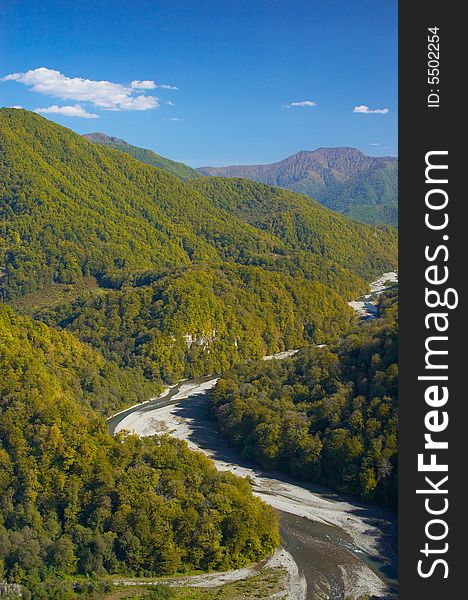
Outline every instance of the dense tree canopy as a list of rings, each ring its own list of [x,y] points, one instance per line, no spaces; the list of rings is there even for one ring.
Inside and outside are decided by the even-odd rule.
[[[278,162],[265,165],[242,165],[222,167],[202,167],[196,170],[205,175],[227,178],[242,178],[264,183],[307,195],[325,206],[365,223],[397,225],[398,207],[398,160],[394,157],[386,156],[378,157],[368,156],[356,148],[342,147],[332,148],[326,147],[310,151],[301,151]]]
[[[52,325],[57,324],[72,331],[81,339],[100,349],[107,358],[125,366],[142,368],[148,378],[173,382],[183,377],[196,377],[204,374],[219,372],[242,361],[291,348],[297,348],[308,342],[325,343],[349,328],[354,318],[352,311],[342,297],[322,284],[269,272],[259,268],[222,264],[217,267],[192,267],[180,270],[160,278],[151,284],[133,287],[129,286],[102,294],[84,294],[75,301],[37,312],[37,316]]]
[[[147,575],[236,567],[265,557],[279,542],[277,516],[253,495],[248,482],[216,471],[211,461],[171,438],[109,437],[103,416],[157,394],[164,382],[223,371],[243,361],[291,348],[309,348],[283,364],[252,362],[226,374],[213,393],[214,409],[222,429],[245,454],[265,466],[284,468],[295,475],[391,504],[395,495],[396,420],[395,307],[390,299],[380,320],[353,330],[356,320],[346,301],[364,294],[372,277],[396,267],[396,235],[393,229],[357,224],[297,194],[249,181],[202,178],[185,181],[128,154],[95,144],[33,113],[17,109],[0,109],[0,299],[0,385],[0,578],[25,585],[36,599],[70,598],[54,582],[70,582],[72,577],[118,573]],[[325,350],[310,344],[330,344]]]
[[[396,506],[397,448],[397,298],[392,294],[381,299],[378,319],[360,325],[336,346],[304,349],[294,358],[282,361],[256,362],[240,366],[223,375],[212,393],[213,411],[222,431],[246,458],[253,459],[263,467],[282,469],[300,478],[325,484],[335,489],[392,506]]]
[[[240,185],[215,178],[197,189],[196,182],[184,182],[161,170],[142,163],[126,154],[91,143],[74,133],[35,114],[16,109],[0,109],[0,264],[2,268],[1,288],[4,298],[14,298],[55,283],[73,283],[87,275],[94,275],[102,285],[134,278],[147,271],[158,273],[185,265],[216,260],[259,266],[265,269],[293,275],[298,273],[331,286],[347,296],[364,292],[366,280],[396,265],[396,239],[393,231],[373,228],[352,222],[294,193],[251,182]],[[256,221],[247,210],[234,211],[231,202],[253,205],[260,216]],[[274,222],[264,221],[269,213]],[[212,193],[211,186],[223,186]],[[218,200],[222,190],[223,201]]]
[[[324,343],[348,327],[352,314],[345,302],[367,291],[366,280],[396,265],[395,233],[388,228],[373,228],[350,221],[297,194],[249,181],[202,178],[184,182],[170,174],[134,159],[130,155],[92,143],[68,130],[24,109],[1,109],[0,114],[0,295],[19,309],[36,308],[31,313],[52,325],[67,328],[122,366],[139,367],[148,378],[169,380],[220,371],[242,360],[313,342]],[[65,286],[69,291],[65,298],[59,293]]]
[[[325,191],[323,200],[325,205],[359,221],[372,224],[387,223],[394,226],[398,225],[398,164],[394,162],[388,162],[368,171],[358,174],[348,182],[337,186],[333,186]]]
[[[219,474],[209,459],[188,450],[186,444],[169,438],[109,437],[103,418],[92,408],[97,396],[111,402],[127,390],[115,388],[126,376],[113,367],[107,374],[104,359],[65,332],[51,331],[47,326],[18,315],[4,305],[0,305],[0,576],[24,585],[34,593],[34,598],[51,598],[44,582],[55,576],[116,573],[139,574],[166,574],[195,569],[229,569],[260,559],[272,551],[279,542],[277,517],[271,509],[252,496],[249,483],[227,473]]]
[[[309,198],[272,186],[268,186],[243,179],[228,179],[217,177],[206,177],[189,182],[191,187],[201,192],[217,206],[234,214],[255,227],[279,237],[290,248],[299,249],[325,258],[341,265],[368,280],[384,271],[386,265],[394,264],[395,256],[396,231],[391,227],[385,225],[375,228],[351,221],[340,215],[332,212]]]

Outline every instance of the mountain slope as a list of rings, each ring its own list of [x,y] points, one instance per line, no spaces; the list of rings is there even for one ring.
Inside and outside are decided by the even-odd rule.
[[[261,185],[245,179],[231,179],[216,177],[205,177],[189,183],[190,187],[197,190],[210,200],[212,204],[237,216],[249,224],[278,237],[291,248],[299,249],[342,265],[365,278],[372,272],[381,273],[385,264],[392,263],[397,237],[396,232],[391,227],[384,225],[377,228],[369,228],[349,220],[326,209],[318,203],[304,196],[270,186]],[[379,244],[382,239],[387,240],[388,246]]]
[[[122,366],[141,369],[149,379],[160,379],[173,383],[185,377],[191,378],[222,371],[232,365],[290,348],[302,347],[306,342],[327,343],[349,327],[354,315],[343,298],[325,285],[304,278],[269,272],[260,268],[223,263],[216,266],[191,266],[160,277],[153,283],[100,294],[83,294],[74,301],[36,312],[36,316],[50,324],[66,328],[101,351],[106,357]]]
[[[228,473],[219,473],[212,462],[203,455],[189,451],[186,444],[166,437],[140,439],[135,436],[113,438],[108,435],[105,421],[93,408],[96,395],[104,400],[113,395],[123,373],[116,369],[115,378],[102,378],[103,358],[66,332],[51,329],[0,304],[0,558],[3,578],[23,585],[37,598],[81,598],[79,585],[73,586],[75,576],[104,576],[109,573],[133,575],[164,575],[184,571],[235,568],[266,557],[279,543],[277,518],[274,511],[253,496],[249,483]]]
[[[171,160],[159,155],[151,150],[134,146],[119,138],[107,135],[103,133],[91,133],[83,135],[86,139],[94,143],[103,145],[127,153],[143,163],[160,168],[178,177],[183,180],[187,180],[196,178],[200,176],[197,171],[182,163]]]
[[[204,167],[197,170],[204,175],[251,179],[255,181],[277,186],[311,196],[326,206],[360,220],[376,224],[385,222],[396,226],[397,208],[397,159],[392,157],[371,157],[354,148],[320,148],[314,151],[302,151],[279,162],[265,165],[255,165],[220,167]]]
[[[159,169],[146,165],[127,154],[93,144],[74,133],[35,114],[16,109],[0,110],[0,294],[8,302],[30,308],[50,324],[67,328],[102,351],[108,359],[125,366],[142,368],[148,377],[170,379],[217,370],[243,360],[313,341],[320,343],[348,327],[353,315],[346,301],[367,291],[366,280],[396,267],[396,234],[388,228],[374,228],[350,221],[297,194],[259,184],[218,179],[185,182]],[[268,221],[268,204],[275,203],[274,220]],[[52,290],[69,288],[66,299]],[[85,282],[96,282],[86,290]],[[33,294],[34,302],[25,301]]]

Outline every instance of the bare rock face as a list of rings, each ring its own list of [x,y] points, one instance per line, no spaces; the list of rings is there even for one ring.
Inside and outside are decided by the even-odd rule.
[[[14,583],[0,582],[0,597],[11,598],[23,598],[23,588],[18,584]]]
[[[104,145],[120,145],[130,147],[130,144],[124,140],[113,136],[110,136],[104,133],[100,132],[94,132],[96,133],[85,134],[82,136],[90,141],[96,143]]]

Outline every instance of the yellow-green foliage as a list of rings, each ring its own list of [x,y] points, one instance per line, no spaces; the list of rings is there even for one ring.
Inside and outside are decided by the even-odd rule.
[[[183,180],[193,179],[201,176],[197,171],[182,163],[171,160],[159,155],[151,150],[134,146],[123,140],[100,133],[85,134],[83,137],[93,142],[127,153],[143,163],[160,168],[178,177]]]
[[[296,194],[258,184],[217,179],[212,183],[183,182],[162,170],[146,165],[123,153],[99,146],[35,114],[16,109],[0,109],[0,257],[2,270],[1,290],[5,298],[13,298],[54,283],[70,283],[88,275],[96,276],[102,285],[118,285],[146,271],[159,273],[193,263],[219,260],[257,266],[282,273],[300,274],[329,285],[347,295],[365,290],[363,279],[396,265],[396,241],[394,231],[356,224]],[[239,211],[232,206],[233,202],[241,205]]]
[[[103,418],[91,407],[96,396],[103,397],[121,377],[114,367],[115,378],[104,376],[105,360],[66,332],[52,331],[46,326],[16,314],[4,305],[0,305],[0,572],[0,578],[23,583],[34,592],[33,598],[48,598],[40,582],[56,575],[122,573],[142,575],[165,574],[194,569],[229,569],[263,558],[275,548],[279,541],[277,518],[272,510],[254,497],[247,481],[217,472],[212,462],[201,454],[189,451],[185,443],[166,438],[109,437]],[[96,381],[104,389],[95,390]]]
[[[291,348],[302,346],[307,341],[326,343],[348,328],[354,317],[352,311],[342,297],[322,284],[266,271],[259,268],[222,264],[217,267],[192,267],[174,272],[149,285],[138,287],[129,287],[99,295],[89,294],[55,308],[41,311],[36,315],[52,324],[59,324],[102,351],[106,357],[122,365],[142,368],[147,377],[174,381],[184,376],[193,377],[221,371],[238,362]]]
[[[348,328],[352,313],[345,302],[366,292],[368,279],[396,265],[396,239],[393,230],[356,224],[297,194],[248,181],[201,178],[188,183],[123,153],[94,144],[74,133],[35,114],[16,109],[0,109],[0,297],[54,325],[69,329],[122,366],[140,367],[148,378],[169,380],[220,371],[244,359],[303,345],[308,341],[325,342]],[[94,282],[88,294],[85,282]]]
[[[217,206],[234,214],[255,227],[279,237],[290,248],[299,249],[327,259],[368,280],[383,272],[390,265],[396,266],[396,251],[397,233],[391,226],[372,227],[352,221],[327,209],[310,198],[279,188],[265,185],[244,179],[230,179],[218,177],[205,177],[191,182],[191,187],[201,192]]]

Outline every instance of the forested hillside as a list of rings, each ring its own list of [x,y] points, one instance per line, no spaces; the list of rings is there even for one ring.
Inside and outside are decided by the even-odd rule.
[[[159,278],[151,284],[137,287],[125,286],[122,290],[106,292],[102,294],[83,294],[74,301],[51,308],[37,311],[36,316],[47,322],[70,330],[80,338],[100,349],[106,357],[122,366],[141,368],[148,378],[174,382],[184,377],[197,377],[204,374],[220,372],[239,362],[267,354],[301,346],[308,342],[326,343],[343,331],[348,330],[353,319],[353,312],[341,296],[322,284],[301,278],[269,272],[259,268],[223,264],[216,267],[199,266],[180,270]]]
[[[183,173],[170,174],[133,151],[103,147],[33,113],[18,109],[0,109],[0,499],[0,579],[24,585],[37,600],[80,596],[80,578],[118,572],[140,576],[237,567],[267,556],[279,543],[277,515],[252,495],[250,484],[227,473],[217,473],[211,461],[171,438],[109,437],[103,417],[157,394],[165,383],[227,370],[249,360],[222,378],[212,397],[221,428],[246,455],[265,466],[285,469],[297,476],[391,504],[395,494],[395,305],[389,305],[382,319],[354,330],[356,318],[347,301],[368,291],[368,281],[397,266],[396,230],[353,222],[298,194],[254,182],[201,177],[182,182]],[[276,364],[250,360],[282,350],[307,347],[295,359]],[[330,344],[326,349],[312,348],[311,344]]]
[[[0,578],[24,585],[36,599],[80,597],[79,587],[72,588],[73,581],[82,574],[100,576],[110,573],[143,575],[176,573],[196,569],[229,569],[260,559],[270,553],[279,543],[277,518],[274,511],[252,496],[249,483],[228,473],[218,473],[209,459],[189,451],[185,444],[169,438],[109,437],[103,417],[94,408],[107,411],[123,399],[147,392],[139,380],[106,363],[98,354],[65,332],[55,331],[0,304]]]
[[[364,172],[358,173],[349,180],[343,183],[329,186],[319,196],[322,203],[326,206],[364,223],[376,224],[387,223],[396,227],[398,223],[398,163],[394,160],[378,164]]]
[[[369,279],[396,264],[396,235],[387,229],[375,229],[351,222],[297,195],[259,184],[240,190],[243,204],[253,204],[256,211],[273,201],[278,224],[268,227],[261,221],[248,225],[251,215],[243,211],[236,215],[230,206],[231,182],[214,179],[207,190],[204,183],[198,192],[190,182],[185,183],[161,170],[145,165],[125,154],[92,144],[78,135],[35,114],[16,109],[0,109],[1,176],[1,257],[4,274],[1,286],[6,298],[20,296],[49,284],[73,282],[85,275],[95,275],[102,284],[120,282],[150,270],[158,272],[183,265],[216,260],[226,260],[240,264],[252,264],[276,271],[297,271],[297,263],[314,278],[327,283],[326,271],[333,267]],[[357,292],[364,283],[355,278],[353,291]],[[211,193],[211,187],[225,184],[226,188]]]
[[[280,469],[304,480],[322,483],[336,490],[394,507],[397,500],[397,306],[395,294],[391,293],[382,298],[379,307],[379,318],[360,325],[337,345],[324,348],[313,347],[303,350],[294,358],[282,361],[259,361],[240,366],[224,374],[212,392],[213,412],[223,433],[242,454],[267,469]]]
[[[103,133],[90,133],[83,136],[90,141],[99,144],[127,153],[144,163],[156,167],[160,168],[178,177],[183,180],[187,180],[200,177],[200,174],[195,170],[182,163],[168,159],[158,154],[151,150],[134,146],[123,140],[113,136],[109,136]]]
[[[312,342],[328,342],[337,332],[347,330],[353,316],[345,301],[365,293],[369,279],[396,266],[396,233],[390,228],[375,228],[355,223],[299,195],[260,184],[204,178],[188,182],[139,161],[125,153],[100,146],[31,112],[3,108],[0,113],[0,293],[4,300],[45,320],[49,325],[67,328],[103,352],[106,358],[122,366],[141,369],[147,377],[167,380],[221,370],[241,360]]]
[[[345,218],[324,208],[318,203],[304,196],[274,187],[260,184],[244,179],[227,179],[219,177],[207,177],[190,182],[190,186],[209,198],[213,204],[235,215],[257,228],[277,236],[291,248],[298,249],[326,258],[345,267],[366,279],[383,272],[384,266],[393,262],[397,238],[396,231],[391,227],[384,225],[377,228],[370,228]],[[380,245],[380,241],[385,239],[387,244]]]

